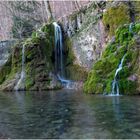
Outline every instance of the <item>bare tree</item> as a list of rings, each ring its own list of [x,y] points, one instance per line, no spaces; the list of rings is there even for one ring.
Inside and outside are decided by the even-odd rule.
[[[51,20],[53,17],[51,10],[51,8],[50,4],[48,0],[46,0],[48,1],[44,0],[45,7],[48,19],[49,20]]]

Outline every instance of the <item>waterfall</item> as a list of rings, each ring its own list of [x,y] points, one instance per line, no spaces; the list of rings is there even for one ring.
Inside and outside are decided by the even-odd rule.
[[[125,56],[123,56],[119,65],[115,73],[114,79],[112,85],[112,91],[110,95],[112,96],[117,95],[118,97],[120,93],[119,92],[119,87],[118,83],[117,78],[118,73],[122,70],[124,58],[125,58],[126,54],[123,55]],[[129,32],[133,34],[133,29],[134,23],[132,23],[134,22],[130,23],[129,28]]]
[[[17,83],[14,89],[17,90],[21,89],[24,90],[25,88],[25,84],[24,86],[25,82],[25,45],[23,45],[22,48],[22,68],[20,76],[20,78]]]
[[[62,35],[62,31],[60,26],[55,22],[53,23],[55,30],[55,69],[58,74],[62,77],[64,77],[64,67],[63,64],[64,66],[63,59],[63,48]]]
[[[119,96],[119,88],[117,78],[118,73],[122,70],[124,58],[125,58],[126,54],[125,54],[121,60],[121,61],[115,73],[114,79],[112,85],[112,90],[111,95],[115,95]]]
[[[58,80],[61,82],[64,87],[69,89],[73,89],[74,85],[74,82],[73,82],[69,80],[65,79],[65,76],[64,71],[65,73],[64,67],[64,63],[63,59],[64,61],[63,52],[63,47],[62,32],[61,27],[55,22],[52,24],[54,25],[55,33],[55,69],[57,76]]]

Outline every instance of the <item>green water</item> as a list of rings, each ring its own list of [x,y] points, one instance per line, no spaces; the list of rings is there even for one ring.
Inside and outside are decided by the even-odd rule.
[[[5,93],[0,92],[0,138],[63,138],[140,138],[140,96],[124,96],[114,97],[104,96],[86,95],[79,91],[67,90],[62,90],[60,91],[33,92]]]

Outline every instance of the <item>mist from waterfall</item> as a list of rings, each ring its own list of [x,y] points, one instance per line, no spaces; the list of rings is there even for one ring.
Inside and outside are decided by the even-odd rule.
[[[25,45],[23,45],[22,48],[22,68],[20,76],[20,78],[17,83],[14,89],[17,91],[20,89],[20,90],[24,90],[25,88]]]

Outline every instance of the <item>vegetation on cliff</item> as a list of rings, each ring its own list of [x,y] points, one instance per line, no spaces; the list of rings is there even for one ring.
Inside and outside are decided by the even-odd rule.
[[[76,57],[73,51],[72,47],[73,47],[72,41],[68,36],[65,40],[65,51],[66,57],[65,55],[66,61],[65,60],[66,73],[66,77],[69,79],[77,81],[82,80],[82,81],[86,79],[87,75],[87,71],[83,68],[77,64],[75,62]]]
[[[52,59],[54,44],[54,28],[52,24],[46,24],[38,30],[33,32],[31,37],[24,40],[23,41],[16,44],[13,50],[12,55],[4,66],[1,70],[2,72],[0,73],[4,76],[1,76],[0,82],[1,86],[1,89],[6,90],[13,90],[15,85],[16,84],[20,74],[22,66],[22,47],[24,44],[25,48],[25,71],[26,75],[25,84],[25,89],[28,90],[43,90],[47,89],[56,88],[51,86],[50,82],[54,79],[49,75],[52,70],[53,72],[53,57]],[[12,79],[12,86],[11,84],[9,88],[9,81],[11,81]],[[61,85],[56,85],[54,86],[58,87]]]
[[[54,74],[55,72],[54,63],[55,65],[55,57],[54,40],[55,42],[54,33],[54,27],[52,23],[50,23],[43,26],[39,29],[38,30],[33,32],[30,38],[25,39],[20,42],[19,42],[13,47],[13,51],[11,56],[5,65],[0,70],[0,74],[2,75],[0,79],[0,89],[5,90],[13,90],[20,77],[21,73],[22,65],[22,47],[24,44],[25,48],[25,89],[23,90],[41,90],[56,89],[61,88],[61,85]],[[65,60],[66,73],[66,77],[72,80],[81,80],[85,79],[86,74],[85,73],[86,71],[82,69],[79,65],[74,64],[75,56],[72,49],[72,44],[71,39],[67,38],[64,45],[65,46],[64,50]]]
[[[129,24],[125,25],[122,26],[117,29],[115,33],[115,41],[109,43],[104,52],[100,60],[94,64],[93,68],[89,74],[86,82],[85,83],[84,88],[85,92],[98,94],[99,93],[111,93],[111,89],[113,80],[114,78],[115,72],[123,56],[126,55],[123,65],[123,68],[120,72],[118,76],[119,81],[119,88],[121,93],[124,94],[133,94],[137,93],[136,88],[137,87],[137,83],[136,78],[132,78],[130,77],[135,77],[137,70],[138,69],[136,64],[138,60],[139,49],[137,47],[137,42],[139,35],[138,36],[140,29],[140,23],[135,23],[133,27],[132,26],[132,31],[130,31],[130,26]]]
[[[117,6],[110,7],[103,15],[103,21],[105,25],[106,29],[109,33],[110,36],[114,35],[115,31],[118,27],[118,26],[129,23],[130,22],[129,9],[129,8],[126,4],[122,3],[121,5]]]

